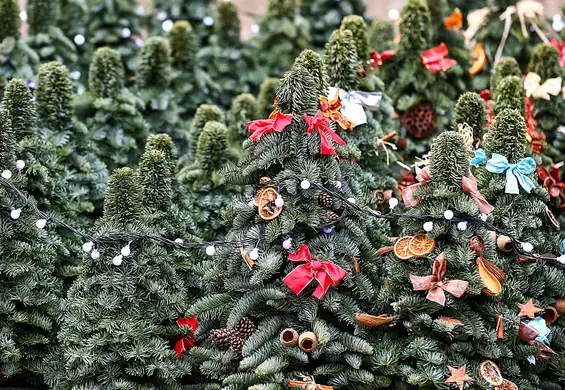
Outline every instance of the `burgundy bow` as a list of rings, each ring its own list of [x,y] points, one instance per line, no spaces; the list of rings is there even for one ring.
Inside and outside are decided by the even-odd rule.
[[[306,261],[307,263],[298,266],[285,277],[283,281],[296,295],[300,294],[315,278],[319,284],[312,295],[321,300],[330,286],[336,286],[346,275],[346,271],[337,265],[330,262],[322,262],[312,258],[308,246],[303,245],[296,254],[289,254],[288,259],[292,261]]]
[[[546,167],[539,165],[541,166],[537,166],[537,171],[539,182],[546,188],[549,193],[551,197],[560,198],[561,202],[560,204],[560,208],[565,208],[565,195],[563,194],[563,190],[565,187],[565,183],[561,181],[559,167],[555,165],[551,165],[549,171]]]
[[[490,214],[494,209],[482,195],[478,190],[477,186],[477,182],[474,176],[472,175],[469,177],[462,177],[462,189],[464,193],[470,196],[477,206],[481,214]]]
[[[196,343],[196,339],[194,333],[198,326],[198,322],[195,316],[190,317],[192,318],[187,318],[183,317],[176,320],[178,325],[181,329],[190,327],[190,331],[181,339],[176,342],[175,346],[175,350],[177,354],[178,360],[180,360],[181,356],[184,351],[192,348]]]
[[[402,197],[406,207],[412,207],[418,204],[420,199],[414,199],[414,192],[422,186],[426,184],[432,180],[429,173],[429,167],[426,167],[422,169],[417,168],[417,173],[416,177],[417,183],[407,186],[402,189]]]
[[[287,126],[291,124],[292,120],[292,114],[282,114],[278,111],[274,111],[268,119],[264,120],[257,120],[248,122],[248,130],[252,133],[251,140],[255,142],[259,140],[260,137],[266,134],[274,131],[278,132],[282,132]]]
[[[345,141],[336,134],[328,125],[332,121],[329,119],[324,117],[322,111],[318,110],[317,114],[313,117],[303,113],[303,119],[307,122],[308,126],[308,133],[312,133],[312,131],[316,130],[320,136],[321,144],[321,154],[326,155],[335,155],[336,152],[331,142],[328,137],[339,145],[341,146],[345,145]]]
[[[446,297],[444,291],[448,292],[459,299],[465,292],[470,282],[459,280],[454,280],[442,281],[444,274],[445,276],[447,263],[445,252],[442,252],[434,261],[432,275],[423,277],[421,276],[409,275],[414,291],[420,291],[427,290],[428,292],[426,299],[444,306]]]

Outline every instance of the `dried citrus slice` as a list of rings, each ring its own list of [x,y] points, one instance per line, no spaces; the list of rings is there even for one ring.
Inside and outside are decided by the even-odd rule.
[[[264,188],[260,195],[258,208],[259,210],[259,216],[264,220],[271,220],[277,217],[282,211],[283,207],[277,207],[274,203],[278,195],[277,191],[272,187],[269,186]]]
[[[408,248],[410,242],[413,237],[411,236],[406,236],[398,239],[395,243],[393,249],[395,255],[398,259],[403,260],[408,260],[413,256],[410,252]]]
[[[482,379],[483,379],[490,384],[494,386],[500,386],[504,380],[501,373],[500,369],[493,361],[488,360],[481,363],[479,373]]]
[[[413,236],[409,243],[408,248],[409,251],[414,257],[419,258],[423,257],[427,255],[433,251],[435,247],[435,240],[431,239],[425,234],[418,234]]]
[[[475,58],[469,71],[470,75],[473,76],[481,72],[487,63],[487,58],[486,53],[481,43],[478,43],[473,51],[473,57]]]

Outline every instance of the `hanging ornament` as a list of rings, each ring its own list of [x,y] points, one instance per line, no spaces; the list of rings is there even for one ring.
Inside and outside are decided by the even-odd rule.
[[[475,76],[483,70],[487,63],[487,56],[482,44],[481,43],[477,43],[473,51],[473,55],[474,61],[473,59],[472,65],[469,71],[471,76]]]
[[[466,365],[461,366],[458,370],[448,365],[449,370],[451,375],[444,383],[448,384],[451,383],[455,383],[460,390],[463,390],[466,382],[474,382],[475,380],[466,374]]]
[[[457,61],[447,58],[448,52],[447,46],[443,42],[438,46],[424,51],[420,61],[425,65],[425,67],[433,73],[436,73],[440,71],[445,71],[456,65],[457,65]]]
[[[18,208],[18,209],[11,210],[9,214],[11,219],[14,220],[15,220],[19,219],[21,215],[22,209]]]
[[[397,319],[397,316],[393,316],[388,314],[381,314],[376,316],[367,314],[357,314],[355,318],[356,322],[361,325],[368,327],[378,327],[389,323]]]
[[[6,170],[2,171],[1,175],[4,179],[8,180],[12,178],[12,172],[9,170]]]
[[[457,8],[455,8],[451,15],[450,15],[443,20],[443,26],[447,29],[455,30],[459,30],[463,25],[463,16],[461,11]]]
[[[517,305],[520,309],[520,311],[518,315],[520,317],[527,317],[534,320],[536,312],[537,313],[543,311],[543,309],[538,308],[534,306],[533,301],[532,299],[529,299],[526,304],[522,304],[518,303]]]
[[[332,144],[332,140],[339,145],[343,146],[347,143],[340,137],[328,126],[331,122],[330,119],[324,117],[322,111],[318,110],[316,116],[312,117],[306,114],[302,114],[304,119],[308,125],[308,134],[311,134],[315,130],[319,135],[321,143],[321,149],[320,153],[323,155],[335,155],[337,154]]]
[[[505,279],[505,275],[503,271],[498,267],[481,256],[476,259],[476,263],[478,267],[478,272],[484,285],[483,292],[490,296],[497,296],[501,293],[502,289],[502,284]]]
[[[409,244],[413,236],[406,236],[398,239],[397,240],[394,245],[393,250],[396,257],[401,260],[409,260],[411,259],[413,255],[412,254],[409,250]]]
[[[417,234],[411,238],[409,242],[408,249],[412,256],[416,258],[424,257],[431,253],[435,249],[436,241],[430,238],[425,234]]]
[[[283,207],[276,206],[275,202],[279,195],[275,188],[270,186],[267,186],[260,190],[259,202],[258,206],[259,216],[264,220],[268,221],[273,219],[277,217],[282,213]]]
[[[186,335],[178,341],[175,345],[175,352],[176,350],[178,360],[180,360],[183,352],[190,349],[196,345],[196,339],[194,333],[198,327],[198,322],[195,316],[190,317],[192,318],[181,318],[177,319],[177,324],[182,330],[186,329]]]

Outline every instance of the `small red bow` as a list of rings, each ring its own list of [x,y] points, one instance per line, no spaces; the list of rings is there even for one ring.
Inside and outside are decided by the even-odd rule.
[[[470,282],[459,280],[454,280],[442,281],[446,271],[447,262],[445,252],[442,252],[434,261],[432,275],[423,277],[421,276],[409,275],[414,291],[428,291],[426,298],[431,301],[444,306],[446,297],[444,291],[448,292],[459,299],[465,292]]]
[[[526,97],[525,100],[526,113],[527,137],[528,142],[532,145],[534,153],[540,153],[542,148],[543,142],[546,138],[545,136],[536,131],[537,126],[537,122],[532,115],[533,105],[529,97]]]
[[[257,120],[249,122],[247,126],[249,130],[252,134],[250,139],[255,142],[259,140],[260,137],[266,134],[274,131],[278,132],[282,132],[287,126],[291,124],[292,120],[292,114],[281,114],[277,109],[270,115],[269,119],[263,120]]]
[[[307,122],[308,126],[308,134],[312,133],[312,131],[316,130],[320,136],[321,144],[321,154],[326,155],[335,155],[336,152],[331,142],[328,137],[339,145],[342,146],[346,144],[344,140],[337,135],[328,125],[331,123],[330,119],[324,117],[322,111],[318,110],[317,114],[313,117],[303,113],[303,119]]]
[[[341,128],[346,129],[353,129],[353,123],[348,119],[339,111],[342,106],[338,90],[335,97],[330,101],[327,97],[321,96],[320,99],[320,107],[324,117],[328,118],[339,124]]]
[[[457,65],[457,61],[449,58],[446,58],[448,54],[448,50],[447,46],[443,42],[439,46],[424,51],[424,52],[421,58],[422,64],[424,64],[432,73],[436,73],[440,71],[445,71],[454,66]]]
[[[307,263],[298,266],[285,277],[283,281],[295,294],[299,294],[315,279],[319,284],[312,295],[321,300],[330,286],[336,286],[346,275],[346,271],[337,265],[330,262],[322,262],[312,258],[308,246],[303,245],[296,254],[289,254],[288,259],[292,261],[306,261]]]
[[[192,318],[187,318],[183,317],[176,320],[178,325],[181,329],[190,327],[190,332],[187,334],[175,344],[175,350],[177,354],[178,360],[180,360],[182,353],[186,350],[190,349],[196,345],[196,339],[194,333],[198,326],[198,322],[195,316],[190,317]]]
[[[401,193],[403,201],[406,207],[412,207],[418,204],[420,199],[414,199],[414,192],[421,187],[431,181],[431,179],[429,171],[429,167],[426,167],[422,169],[417,168],[416,183],[403,188]]]
[[[485,89],[481,91],[480,90],[479,96],[486,102],[488,102],[492,97],[489,89]]]
[[[488,203],[488,202],[482,195],[478,190],[477,182],[474,176],[472,175],[469,177],[462,177],[462,188],[463,192],[469,196],[474,201],[478,208],[481,214],[489,214],[493,211],[494,207]]]
[[[559,55],[561,66],[565,67],[565,40],[561,45],[557,39],[554,38],[551,40],[551,44],[559,51]]]
[[[386,50],[380,53],[379,53],[374,50],[372,50],[370,54],[369,67],[372,70],[377,70],[382,63],[392,58],[396,55],[396,51],[394,50]]]
[[[565,195],[563,194],[563,190],[565,187],[565,183],[561,181],[560,172],[559,167],[555,165],[551,165],[549,171],[546,167],[539,165],[541,166],[537,166],[537,172],[539,181],[549,193],[551,197],[560,198],[561,202],[560,204],[560,208],[565,208]]]

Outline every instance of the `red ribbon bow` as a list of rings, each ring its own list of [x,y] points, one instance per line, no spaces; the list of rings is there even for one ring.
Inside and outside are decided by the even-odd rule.
[[[285,277],[283,281],[295,294],[299,294],[315,279],[319,284],[312,295],[319,299],[323,298],[330,286],[336,286],[346,275],[346,271],[337,265],[330,262],[322,262],[312,258],[310,251],[307,245],[303,245],[296,254],[290,254],[287,258],[291,261],[306,261],[307,263],[298,266]]]
[[[376,52],[376,50],[372,50],[370,54],[369,67],[372,70],[377,70],[382,63],[392,58],[396,55],[396,51],[394,50],[386,50],[380,53]]]
[[[459,280],[452,280],[442,281],[446,271],[447,262],[445,252],[442,252],[434,261],[432,275],[423,277],[421,276],[409,275],[414,291],[428,291],[426,298],[431,301],[444,306],[446,297],[444,291],[448,292],[459,299],[465,292],[470,282]]]
[[[308,134],[312,133],[312,131],[316,130],[320,136],[321,144],[321,154],[326,155],[335,155],[336,152],[331,142],[328,138],[328,136],[339,145],[342,146],[346,144],[344,140],[337,135],[328,125],[331,122],[330,119],[324,117],[322,111],[318,110],[317,114],[313,117],[303,113],[303,119],[307,122],[308,126]]]
[[[563,190],[565,187],[565,183],[561,181],[560,172],[559,167],[555,165],[551,165],[549,171],[546,167],[539,165],[541,166],[537,166],[537,172],[539,181],[549,193],[551,197],[560,198],[560,208],[563,209],[565,208],[565,195],[563,194]]]
[[[426,167],[422,169],[417,168],[417,173],[416,177],[417,183],[408,186],[403,188],[401,193],[403,201],[406,207],[412,207],[418,204],[420,199],[414,199],[414,192],[422,186],[426,184],[431,181],[431,179],[429,171],[429,167]]]
[[[559,51],[559,55],[560,61],[561,66],[565,67],[565,40],[561,45],[557,39],[553,38],[551,41],[551,44]]]
[[[454,66],[457,65],[457,61],[449,58],[446,58],[448,54],[448,50],[447,46],[443,42],[439,46],[424,51],[420,61],[433,73],[436,73],[440,71],[445,71]]]
[[[254,142],[258,141],[260,137],[266,134],[274,131],[278,132],[282,132],[287,126],[291,124],[292,120],[292,114],[283,114],[276,110],[270,115],[269,119],[263,120],[257,120],[249,122],[247,126],[249,130],[252,134],[250,138]]]
[[[527,137],[528,142],[532,145],[534,153],[540,153],[542,148],[543,142],[546,138],[545,136],[536,131],[537,126],[537,122],[532,115],[533,105],[530,98],[526,97],[525,100],[526,113]]]
[[[474,201],[478,208],[481,214],[489,214],[493,211],[494,207],[488,203],[488,202],[482,195],[478,190],[478,186],[475,178],[472,174],[470,177],[462,177],[462,188],[463,192],[469,196]]]
[[[180,360],[182,353],[186,350],[190,349],[196,345],[196,339],[194,333],[198,327],[198,322],[195,316],[190,317],[192,318],[187,318],[183,317],[176,320],[178,325],[181,329],[190,327],[190,332],[181,339],[176,342],[175,346],[175,350],[177,354],[178,360]]]

